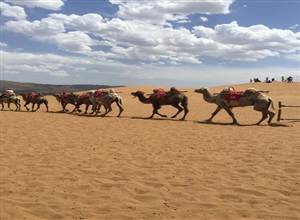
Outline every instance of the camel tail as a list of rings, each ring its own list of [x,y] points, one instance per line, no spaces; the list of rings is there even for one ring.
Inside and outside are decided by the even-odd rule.
[[[275,106],[274,108],[274,103],[273,99],[269,98],[268,99],[269,101],[273,110],[276,110]]]

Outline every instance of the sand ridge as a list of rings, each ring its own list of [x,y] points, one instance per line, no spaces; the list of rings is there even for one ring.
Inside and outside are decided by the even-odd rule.
[[[178,121],[182,113],[175,119],[155,117],[151,120],[144,119],[152,114],[152,106],[140,103],[129,94],[138,90],[151,93],[155,86],[136,86],[132,87],[117,88],[124,101],[124,111],[120,118],[115,117],[118,113],[117,107],[113,104],[113,111],[105,117],[83,116],[79,114],[59,113],[61,107],[53,96],[48,96],[50,113],[46,113],[44,105],[36,112],[25,112],[23,105],[21,113],[5,110],[0,112],[1,156],[1,219],[188,219],[300,219],[300,163],[299,138],[300,122],[283,120],[279,123],[289,126],[268,126],[265,120],[261,126],[253,126],[262,116],[250,107],[234,109],[234,113],[241,126],[231,125],[231,119],[224,110],[215,117],[213,124],[208,124],[203,121],[210,117],[216,106],[205,102],[201,95],[193,92],[195,88],[181,88],[189,98],[189,113],[184,121]],[[277,108],[277,103],[300,105],[300,83],[290,83],[274,82],[233,85],[236,90],[244,90],[251,87],[263,90],[269,90],[269,96],[273,98]],[[282,114],[283,118],[300,118],[300,108],[284,108]],[[160,113],[170,116],[177,111],[171,106],[162,106]],[[211,88],[211,92],[220,92],[225,86]]]

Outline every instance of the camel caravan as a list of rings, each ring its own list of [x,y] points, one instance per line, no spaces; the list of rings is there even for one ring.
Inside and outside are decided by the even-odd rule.
[[[270,105],[274,110],[274,100],[267,95],[268,91],[260,91],[253,88],[249,88],[244,91],[237,91],[232,87],[225,88],[219,93],[211,93],[207,87],[203,87],[195,90],[193,92],[202,94],[205,102],[217,104],[217,108],[212,114],[210,118],[205,121],[208,123],[212,123],[213,118],[217,115],[220,110],[224,109],[232,119],[232,124],[239,124],[233,113],[231,108],[240,107],[253,106],[253,109],[262,113],[262,118],[255,124],[258,125],[269,117],[267,122],[269,125],[276,114],[269,110]],[[79,95],[72,93],[63,92],[62,94],[58,93],[52,94],[61,105],[62,109],[61,112],[83,112],[79,109],[81,105],[85,105],[85,110],[83,114],[88,114],[89,106],[92,106],[90,114],[99,115],[101,106],[106,110],[99,116],[105,116],[112,111],[112,104],[115,103],[119,109],[118,117],[120,117],[123,111],[123,100],[119,94],[112,89],[100,89],[96,90],[91,90]],[[152,94],[146,94],[142,91],[139,90],[130,94],[142,103],[147,104],[151,104],[153,109],[151,114],[147,119],[152,119],[156,115],[166,118],[169,116],[160,114],[158,110],[165,105],[170,105],[178,110],[171,118],[176,118],[179,114],[183,112],[183,116],[179,120],[185,120],[188,113],[189,113],[188,104],[188,98],[184,93],[187,91],[180,91],[174,87],[171,87],[169,91],[165,91],[162,89],[154,89]],[[43,103],[49,113],[47,98],[40,93],[29,93],[28,95],[24,94],[19,94],[25,102],[24,106],[28,112],[29,111],[28,104],[32,103],[31,111],[34,112],[38,110]],[[7,103],[10,110],[11,110],[10,105],[12,102],[16,107],[15,111],[20,111],[21,108],[20,99],[11,88],[7,88],[6,93],[0,96],[0,102],[2,105],[2,111],[4,107],[4,103]],[[70,111],[66,108],[68,104],[73,106],[73,110]]]

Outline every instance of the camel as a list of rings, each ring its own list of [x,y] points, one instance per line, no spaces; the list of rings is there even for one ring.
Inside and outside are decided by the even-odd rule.
[[[87,93],[83,93],[80,97],[76,96],[75,98],[74,96],[74,100],[76,103],[74,110],[72,112],[76,111],[81,112],[80,107],[83,104],[87,105],[86,106],[84,114],[87,114],[87,111],[90,105],[92,105],[92,112],[89,114],[93,114],[96,110],[99,111],[101,106],[102,105],[98,105],[98,107],[96,101],[93,106],[93,102],[90,99]]]
[[[262,112],[262,118],[255,124],[258,125],[263,121],[269,116],[268,124],[271,124],[272,119],[276,114],[268,110],[270,104],[274,110],[274,104],[272,99],[263,93],[265,91],[259,91],[253,88],[250,88],[244,91],[236,91],[231,87],[225,88],[219,93],[215,95],[211,93],[207,87],[203,87],[194,91],[194,92],[203,94],[203,98],[206,102],[210,103],[214,103],[218,105],[215,111],[213,112],[211,117],[206,122],[212,122],[213,117],[217,115],[220,110],[223,109],[230,115],[233,120],[232,124],[238,124],[236,119],[232,111],[231,112],[232,108],[237,107],[254,106],[254,110]],[[236,93],[230,93],[234,91]]]
[[[180,120],[185,120],[185,118],[189,111],[188,108],[188,98],[181,92],[176,89],[176,88],[172,87],[170,91],[166,93],[164,93],[164,91],[160,89],[156,90],[152,90],[155,92],[149,96],[151,97],[146,98],[144,95],[144,92],[140,91],[133,92],[130,94],[134,96],[135,97],[133,98],[138,97],[139,101],[145,104],[152,104],[153,108],[153,110],[152,115],[148,117],[149,119],[153,118],[155,114],[156,114],[162,117],[168,117],[165,115],[163,115],[158,112],[158,109],[160,109],[162,105],[170,105],[178,109],[177,113],[170,118],[175,118],[178,114],[184,111],[184,115],[183,116]],[[158,95],[162,96],[160,97],[156,96]]]
[[[48,107],[48,100],[40,93],[34,94],[36,93],[30,93],[27,95],[23,93],[21,94],[19,94],[23,99],[25,102],[24,106],[27,110],[27,111],[31,110],[26,106],[30,103],[32,103],[32,110],[30,111],[34,112],[37,111],[40,107],[41,104],[44,104],[46,108],[46,111],[49,112]],[[34,107],[36,103],[37,105],[37,107],[34,111]]]
[[[121,97],[112,89],[107,90],[101,89],[98,90],[91,90],[87,92],[88,95],[90,99],[94,106],[96,102],[97,103],[100,105],[104,105],[104,106],[106,110],[101,116],[106,116],[106,114],[112,111],[111,104],[115,102],[116,104],[119,108],[119,113],[116,117],[120,117],[122,112],[124,111],[123,106],[122,108],[123,101]],[[96,115],[98,115],[99,111],[98,109],[96,112]]]
[[[14,103],[16,106],[16,107],[15,111],[19,111],[21,108],[21,103],[20,105],[21,99],[14,93],[10,94],[12,95],[6,95],[8,94],[1,95],[0,100],[1,106],[2,104],[2,108],[1,110],[5,109],[4,108],[4,104],[2,103],[6,103],[8,104],[8,108],[11,110],[14,110],[10,108],[10,103]]]
[[[71,104],[75,106],[75,110],[76,108],[76,100],[78,100],[78,96],[76,94],[70,93],[66,93],[64,92],[63,94],[57,93],[53,94],[53,95],[56,99],[61,105],[62,107],[62,111],[68,111],[66,112],[70,111],[65,107],[69,104]]]

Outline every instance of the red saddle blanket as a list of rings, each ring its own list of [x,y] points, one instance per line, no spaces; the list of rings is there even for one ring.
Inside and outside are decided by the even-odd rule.
[[[27,96],[27,100],[33,99],[36,95],[35,93],[31,93]]]
[[[83,93],[80,97],[79,99],[83,100],[83,99],[87,97],[87,93]]]
[[[101,94],[106,90],[104,89],[98,89],[94,94],[94,96],[95,98],[101,96]]]
[[[229,94],[228,92],[225,98],[225,100],[239,100],[241,95],[243,94],[243,91],[238,91],[232,90],[234,91],[230,91]]]
[[[71,93],[64,93],[66,94],[62,94],[60,98],[62,99],[60,100],[63,100],[67,98],[70,94]]]
[[[160,89],[156,92],[155,97],[155,99],[163,99],[165,95],[166,92],[164,90]]]

